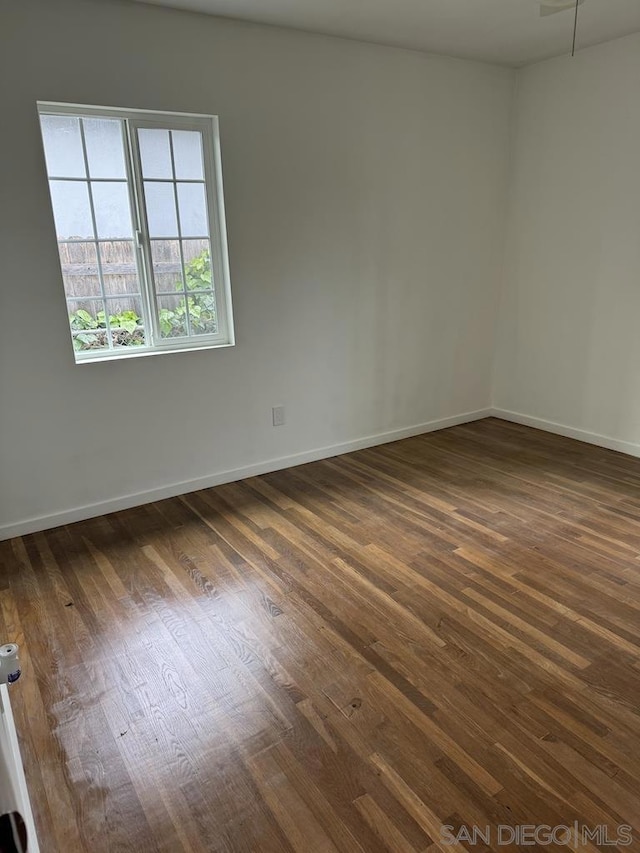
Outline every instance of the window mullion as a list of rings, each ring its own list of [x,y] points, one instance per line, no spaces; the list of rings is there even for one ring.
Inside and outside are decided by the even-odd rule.
[[[98,235],[93,194],[91,185],[83,119],[80,119],[79,124],[80,135],[85,171],[91,217],[96,255],[98,275],[102,298],[105,318],[105,326],[109,350],[113,349],[113,339],[110,325],[102,265],[98,240]]]
[[[171,163],[173,179],[173,185],[174,201],[176,212],[176,216],[178,235],[179,252],[181,268],[181,276],[185,305],[185,315],[187,330],[187,336],[191,338],[193,334],[191,324],[191,320],[189,308],[189,298],[187,290],[182,235],[181,220],[177,189],[177,179],[175,165],[175,160],[173,142],[173,135],[171,130],[169,130],[169,140]]]
[[[135,229],[135,249],[141,298],[145,324],[145,331],[148,338],[148,345],[154,347],[160,338],[156,322],[157,315],[151,270],[151,254],[143,198],[144,200],[138,147],[134,139],[135,131],[128,119],[123,122],[126,155],[125,160],[130,192],[130,198]]]

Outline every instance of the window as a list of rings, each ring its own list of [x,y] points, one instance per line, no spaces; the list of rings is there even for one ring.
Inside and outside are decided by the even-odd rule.
[[[39,103],[38,108],[75,361],[80,362],[234,344],[217,122],[216,117]]]

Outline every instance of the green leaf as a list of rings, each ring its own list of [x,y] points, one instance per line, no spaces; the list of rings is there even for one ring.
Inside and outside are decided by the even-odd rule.
[[[172,326],[175,315],[171,310],[162,307],[159,311],[159,323],[161,332],[163,336],[168,336],[172,330]]]
[[[96,328],[96,321],[85,309],[79,309],[78,311],[69,315],[69,318],[71,326],[74,330],[89,329]]]
[[[77,350],[82,350],[91,349],[94,344],[98,343],[98,337],[93,334],[84,333],[77,335],[74,339],[74,348]]]

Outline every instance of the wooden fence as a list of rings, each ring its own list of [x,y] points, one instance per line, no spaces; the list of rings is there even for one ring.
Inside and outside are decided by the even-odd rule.
[[[67,297],[79,301],[86,297],[101,295],[95,244],[90,242],[59,243],[61,265]],[[115,297],[139,292],[139,286],[133,244],[127,241],[100,242],[100,257],[106,296]],[[177,241],[153,241],[153,254],[154,274],[157,290],[171,293],[176,291],[176,283],[180,281],[180,259]],[[208,247],[207,241],[190,241],[187,261]]]

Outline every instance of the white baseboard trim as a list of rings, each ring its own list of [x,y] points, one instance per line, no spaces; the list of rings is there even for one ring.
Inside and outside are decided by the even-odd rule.
[[[161,487],[79,507],[6,525],[0,527],[0,541],[87,519],[208,488],[351,452],[482,419],[490,415],[492,410],[482,409],[358,439],[274,459],[185,481],[170,484]]]
[[[524,425],[616,451],[635,457],[640,457],[640,444],[626,441],[595,433],[512,411],[497,408],[493,408],[489,411],[491,416],[512,422]]]

